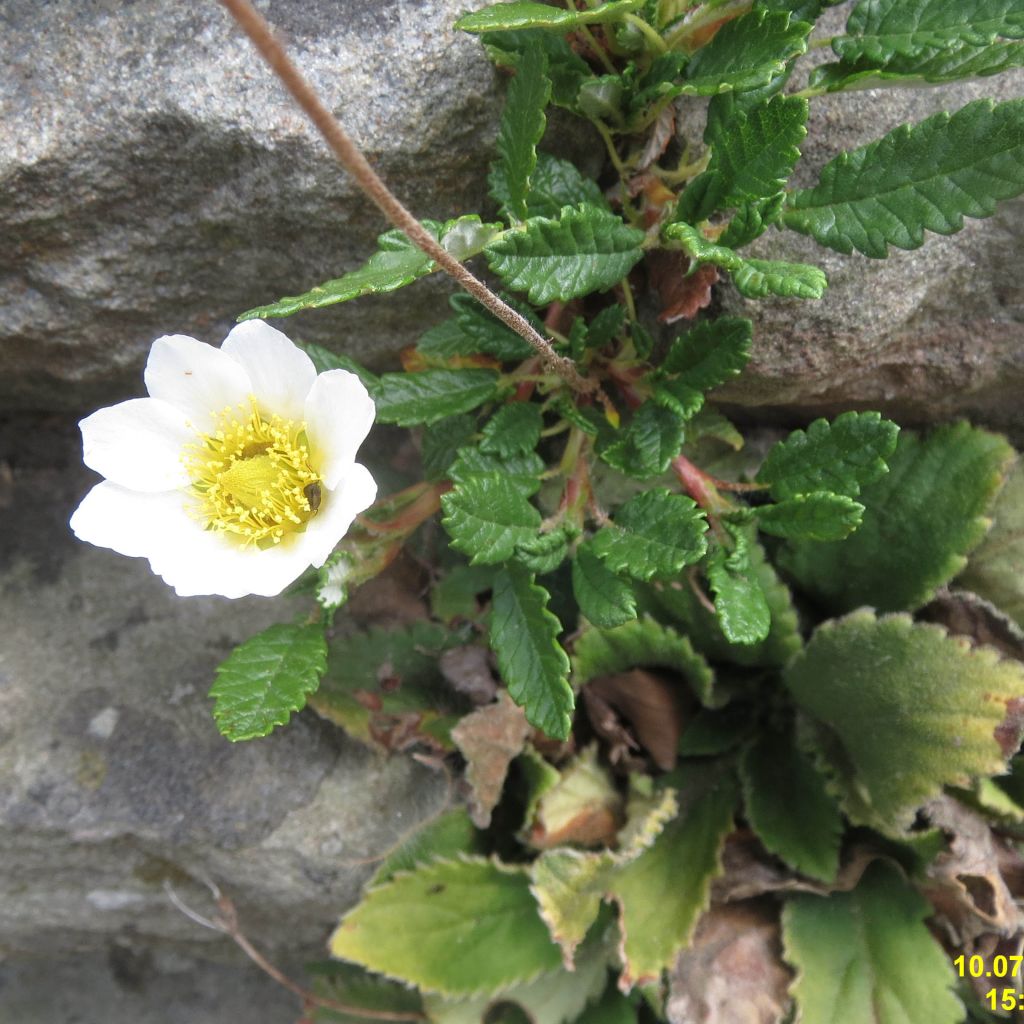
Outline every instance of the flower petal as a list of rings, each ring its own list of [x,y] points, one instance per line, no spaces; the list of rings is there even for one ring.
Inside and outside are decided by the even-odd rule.
[[[369,431],[375,417],[375,406],[365,387],[354,373],[338,369],[319,374],[305,402],[305,418],[310,445],[311,461],[327,488],[332,490],[337,486],[354,462],[356,452]]]
[[[325,492],[322,497],[321,510],[309,523],[304,534],[297,538],[308,560],[307,564],[317,567],[322,566],[337,544],[348,531],[356,516],[372,504],[376,496],[377,486],[368,470],[360,464],[355,463],[348,468],[343,479],[335,490]]]
[[[245,369],[252,384],[252,391],[261,409],[269,414],[276,414],[287,420],[301,421],[303,417],[305,400],[317,376],[315,367],[308,355],[300,349],[283,333],[261,320],[250,320],[234,326],[220,348]]]
[[[98,546],[107,548],[131,557],[149,557],[153,551],[159,548],[162,538],[170,531],[176,530],[178,517],[184,517],[181,495],[177,492],[147,493],[129,489],[109,481],[104,481],[94,487],[85,497],[71,517],[70,527],[78,538]]]
[[[145,371],[145,383],[150,396],[173,404],[186,415],[197,432],[208,433],[214,429],[214,415],[229,407],[246,404],[253,391],[252,383],[243,367],[223,351],[186,336],[172,335],[159,338],[153,343]]]
[[[195,432],[189,428],[187,417],[178,408],[158,399],[146,398],[129,400],[114,406],[98,410],[80,422],[83,441],[83,459],[86,465],[110,480],[132,490],[147,492],[167,491],[187,485],[189,478],[182,460],[184,446],[195,439]]]

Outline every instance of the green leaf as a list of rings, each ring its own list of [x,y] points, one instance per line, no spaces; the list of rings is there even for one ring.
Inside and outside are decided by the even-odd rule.
[[[752,339],[752,324],[749,319],[734,317],[720,317],[714,320],[702,321],[672,342],[661,369],[664,374],[672,375],[680,383],[702,395],[738,375],[745,366],[749,358]]]
[[[380,384],[375,396],[378,422],[406,426],[434,423],[451,416],[469,411],[494,398],[499,390],[500,378],[493,370],[472,368],[468,369],[434,369],[411,373],[387,373],[380,376]]]
[[[459,415],[443,419],[426,428],[423,433],[422,446],[422,459],[424,475],[427,480],[437,480],[444,479],[457,456],[458,450],[469,442],[475,431],[475,419],[467,415]]]
[[[895,54],[913,57],[934,49],[952,48],[963,44],[986,46],[1001,38],[1024,39],[1024,12],[1014,0],[874,0],[862,2],[851,13],[846,28],[847,35],[835,38],[832,43],[833,50],[843,59],[852,61],[863,58],[882,63]]]
[[[539,405],[523,402],[517,402],[502,407],[484,426],[480,449],[486,453],[506,457],[526,454],[532,451],[539,442],[543,421]]]
[[[586,344],[588,348],[599,349],[603,348],[616,338],[623,329],[626,319],[626,311],[624,307],[619,305],[611,305],[598,312],[588,325]]]
[[[497,564],[511,558],[518,544],[531,540],[540,530],[541,514],[505,476],[495,473],[467,477],[452,490],[440,497],[444,514],[442,522],[452,539],[452,547],[471,557],[471,564]]]
[[[711,42],[697,51],[686,67],[686,82],[669,89],[668,95],[712,95],[723,92],[755,89],[766,84],[784,71],[789,61],[806,50],[808,34],[812,26],[808,23],[792,20],[787,13],[773,13],[756,9],[742,17],[729,21],[717,32]]]
[[[563,207],[586,204],[610,209],[601,189],[593,179],[583,176],[572,162],[539,151],[526,198],[526,216],[530,218],[537,217],[558,217]],[[502,164],[497,164],[493,169],[489,178],[490,194],[503,209],[508,209],[511,198],[506,172]]]
[[[571,728],[574,697],[567,680],[569,661],[557,638],[562,629],[558,620],[547,608],[548,594],[524,568],[512,563],[498,573],[494,585],[490,630],[491,645],[497,658],[500,673],[514,701],[524,708],[528,722],[555,739],[567,739]]]
[[[515,218],[521,220],[527,218],[527,198],[531,188],[531,179],[537,163],[536,147],[544,133],[546,125],[545,109],[550,101],[551,84],[546,74],[547,61],[545,52],[539,44],[527,48],[521,55],[516,74],[509,85],[497,143],[499,157],[497,181],[498,188],[508,196],[504,203],[506,210]]]
[[[784,202],[784,193],[766,199],[741,203],[719,238],[719,244],[728,248],[738,249],[748,244],[760,236],[772,224],[779,218]]]
[[[213,713],[218,728],[229,740],[238,741],[268,735],[276,725],[286,724],[292,713],[304,707],[308,695],[315,691],[326,668],[326,645],[322,624],[276,624],[239,645],[216,670],[216,680],[209,693],[216,701]]]
[[[330,940],[331,954],[429,992],[452,996],[468,996],[502,989],[556,968],[560,961],[559,952],[537,912],[525,870],[481,859],[442,860],[399,875],[366,893],[362,901],[344,917]],[[472,956],[452,954],[459,950],[472,950]]]
[[[791,991],[800,1009],[802,1021],[827,1021],[836,1024],[960,1024],[965,1010],[952,991],[956,983],[952,965],[923,922],[933,909],[889,862],[876,861],[868,867],[857,887],[849,893],[837,892],[826,897],[798,894],[787,899],[782,918],[786,959],[796,968],[797,977]]]
[[[675,217],[689,223],[699,223],[717,210],[779,195],[800,156],[799,144],[805,136],[808,105],[804,99],[776,96],[745,111],[734,106],[727,118],[709,120],[704,139],[712,148],[712,155],[706,171],[693,180],[683,193]],[[700,199],[690,199],[691,194]]]
[[[621,506],[610,524],[598,531],[591,540],[591,549],[615,573],[624,572],[639,580],[648,580],[656,576],[673,576],[686,565],[699,561],[707,549],[705,535],[707,521],[703,513],[691,499],[657,487],[637,495]]]
[[[746,748],[739,763],[747,819],[768,851],[778,856],[796,871],[825,883],[833,882],[838,871],[840,841],[844,827],[838,807],[826,790],[825,781],[807,757],[798,749],[792,730],[782,731],[762,729]]]
[[[576,111],[576,98],[581,86],[591,75],[591,68],[571,47],[564,37],[554,32],[537,32],[525,29],[488,32],[483,41],[488,55],[498,66],[516,68],[526,49],[539,43],[546,53],[548,65],[548,76],[552,83],[552,102],[572,110]],[[541,153],[538,167],[544,158]]]
[[[351,358],[343,354],[333,352],[321,346],[311,343],[305,343],[300,346],[311,359],[318,374],[335,369],[343,369],[356,375],[371,394],[374,394],[378,385],[378,377]]]
[[[731,553],[719,546],[714,548],[707,562],[708,581],[715,598],[716,617],[726,640],[733,644],[752,645],[766,640],[771,630],[771,611],[767,599],[756,574],[752,571],[748,551],[749,539],[738,539],[737,548]]]
[[[985,517],[1013,453],[1002,438],[962,423],[938,429],[925,440],[908,431],[901,432],[894,454],[888,458],[889,473],[862,487],[859,499],[865,508],[862,524],[851,536],[839,543],[792,541],[778,554],[779,563],[802,587],[832,609],[844,612],[867,604],[884,611],[917,608],[929,601],[937,588],[948,582],[965,566],[967,553],[981,541],[990,523]]]
[[[491,566],[460,564],[450,569],[430,590],[431,613],[434,617],[447,623],[454,619],[474,620],[480,613],[478,596],[492,588],[495,571]]]
[[[625,579],[607,569],[602,561],[591,552],[585,543],[577,549],[572,565],[572,576],[573,592],[582,615],[596,626],[604,628],[613,628],[636,618],[636,601],[633,589]]]
[[[777,536],[825,542],[842,540],[855,530],[861,523],[865,506],[847,496],[830,492],[812,492],[795,496],[774,504],[758,507],[757,512],[757,524],[762,531]]]
[[[876,412],[846,412],[830,423],[824,419],[815,420],[806,430],[796,430],[770,450],[757,476],[757,481],[770,484],[772,497],[779,501],[814,491],[828,491],[857,498],[862,487],[880,478],[888,471],[887,460],[895,450],[899,428]]]
[[[784,681],[798,707],[805,713],[807,734],[830,774],[849,819],[895,834],[912,821],[915,810],[947,785],[967,786],[975,776],[999,774],[1019,742],[1019,727],[1008,721],[1024,696],[1024,666],[1014,661],[1001,661],[994,648],[972,648],[965,639],[949,636],[941,627],[914,623],[906,614],[877,618],[868,610],[860,610],[842,619],[824,623],[784,672]]]
[[[671,460],[678,455],[683,442],[683,422],[679,412],[649,401],[639,408],[627,426],[609,437],[607,441],[598,444],[597,453],[603,461],[627,475],[642,480],[662,475],[667,470]]]
[[[748,666],[779,667],[786,664],[802,644],[798,619],[789,590],[781,581],[757,540],[751,539],[747,549],[748,573],[755,578],[768,604],[771,618],[771,627],[766,640],[747,646],[730,643],[715,615],[708,611],[685,582],[674,585],[657,585],[644,590],[641,611],[648,610],[673,624],[679,624],[692,639],[696,648],[713,660]]]
[[[432,272],[435,268],[433,261],[400,232],[392,229],[378,237],[378,250],[363,267],[326,282],[300,295],[284,297],[276,302],[246,311],[237,318],[239,322],[255,318],[286,317],[303,310],[325,307],[366,295],[392,292]],[[428,221],[423,224],[456,259],[463,260],[481,251],[486,243],[502,230],[502,225],[484,225],[478,216],[470,215],[441,224]]]
[[[534,452],[524,455],[512,456],[504,458],[484,453],[477,447],[470,446],[460,449],[456,460],[449,468],[449,476],[454,482],[461,484],[476,476],[500,475],[526,498],[540,490],[541,483],[540,476],[546,468],[543,459]]]
[[[308,701],[317,713],[343,728],[350,736],[376,749],[388,749],[387,732],[397,719],[416,719],[416,735],[430,745],[453,749],[448,732],[465,706],[444,678],[437,662],[443,651],[466,642],[465,634],[421,620],[406,627],[342,633],[331,639],[327,671],[319,689]]]
[[[965,216],[984,218],[994,213],[997,200],[1007,199],[1024,192],[1024,99],[997,104],[990,100],[977,100],[951,115],[943,111],[914,126],[904,125],[865,147],[839,155],[822,170],[817,187],[791,192],[782,220],[786,227],[811,236],[821,244],[847,254],[855,250],[876,258],[886,258],[889,245],[912,250],[923,244],[925,230],[947,235],[960,230]]]
[[[517,545],[515,557],[533,573],[544,574],[552,572],[560,566],[568,553],[568,544],[579,532],[577,528],[568,524],[563,524],[549,532],[541,533]]]
[[[547,29],[567,31],[579,25],[602,24],[621,19],[626,14],[642,6],[643,0],[614,0],[583,11],[568,10],[529,0],[512,0],[512,2],[498,3],[464,16],[454,23],[456,28],[466,32],[477,33],[522,29]]]
[[[609,891],[620,908],[620,927],[623,934],[622,953],[624,965],[620,988],[655,981],[689,940],[699,917],[709,904],[711,880],[721,872],[720,851],[727,834],[733,830],[733,816],[737,793],[732,774],[720,773],[714,779],[704,765],[690,769],[680,790],[686,803],[683,812],[663,830],[650,848],[609,879]]]
[[[386,856],[375,872],[367,887],[375,888],[393,879],[397,873],[412,871],[435,860],[454,860],[461,856],[481,853],[481,836],[473,825],[465,808],[459,807],[431,820]]]
[[[598,676],[622,673],[638,667],[659,667],[669,669],[686,679],[694,693],[703,704],[712,706],[718,702],[713,693],[714,675],[703,656],[695,652],[690,639],[646,616],[615,628],[587,628],[576,641],[573,657],[573,680],[578,688]]]
[[[316,1008],[309,1019],[311,1024],[364,1024],[368,1019],[372,1020],[381,1011],[391,1014],[423,1014],[422,998],[419,993],[395,982],[371,974],[358,966],[337,961],[321,961],[306,965],[306,969],[313,979],[312,991],[324,999],[369,1013],[344,1013],[337,1009]]]
[[[966,587],[995,604],[1020,626],[1024,627],[1024,464],[1018,461],[998,497],[992,511],[994,526],[979,546],[969,557],[966,570],[957,578],[958,585]]]
[[[557,219],[538,217],[526,221],[521,230],[510,231],[485,249],[491,270],[510,288],[528,292],[531,303],[542,305],[557,299],[566,300],[610,287],[624,277],[642,256],[643,233],[625,224],[618,216],[598,207],[585,204],[575,208],[565,207]]]
[[[744,258],[732,250],[707,241],[701,232],[687,224],[676,222],[663,229],[666,237],[681,242],[684,250],[696,263],[711,263],[730,272],[737,291],[749,298],[762,298],[770,294],[786,297],[819,299],[827,286],[827,277],[819,268],[809,265]]]

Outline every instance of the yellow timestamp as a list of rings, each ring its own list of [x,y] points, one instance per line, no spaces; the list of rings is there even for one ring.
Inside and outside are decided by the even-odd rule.
[[[986,963],[985,959],[979,955],[973,955],[969,957],[961,955],[954,959],[953,964],[961,978],[967,977],[974,978],[1016,978],[1021,977],[1024,964],[1024,955],[1012,955],[1008,956],[999,954],[993,957],[990,963]]]
[[[1024,995],[1011,988],[991,989],[985,994],[984,1000],[991,1010],[1011,1011],[1024,1009]]]

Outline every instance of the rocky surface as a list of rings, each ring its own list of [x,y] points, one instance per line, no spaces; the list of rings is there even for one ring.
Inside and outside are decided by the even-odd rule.
[[[187,333],[219,344],[236,315],[246,308],[300,291],[362,263],[386,223],[361,197],[222,8],[213,2],[78,0],[4,0],[0,16],[0,238],[0,408],[81,410],[135,393],[149,343],[161,333]],[[479,44],[450,26],[467,5],[463,0],[348,0],[344,3],[275,0],[258,4],[285,38],[300,65],[397,193],[422,217],[445,217],[480,208],[500,105],[493,69]],[[376,364],[413,340],[425,323],[444,316],[443,281],[434,277],[407,290],[400,302],[372,299],[291,321],[302,337],[341,347]]]
[[[0,955],[12,958],[0,973],[0,1009],[19,991],[29,999],[29,977],[42,977],[24,958],[121,949],[150,964],[153,978],[166,973],[161,952],[223,958],[234,950],[226,939],[193,923],[171,904],[165,882],[199,913],[212,913],[211,897],[199,880],[210,879],[231,895],[249,938],[274,955],[323,957],[325,937],[383,853],[420,821],[437,811],[449,797],[445,779],[406,757],[380,759],[307,712],[265,740],[232,745],[217,734],[206,695],[216,665],[239,640],[296,610],[288,600],[179,599],[139,561],[74,541],[65,523],[94,476],[80,467],[78,433],[72,421],[23,417],[0,425],[0,617],[4,625],[0,657]],[[0,1021],[120,1020],[91,1013],[65,1017],[55,1001],[52,1015],[10,1017],[0,1010]],[[227,1015],[220,1019],[283,1019]]]

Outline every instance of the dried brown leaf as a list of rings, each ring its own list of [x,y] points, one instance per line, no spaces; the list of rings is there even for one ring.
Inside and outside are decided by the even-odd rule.
[[[939,592],[934,600],[922,610],[922,616],[929,621],[945,626],[950,632],[968,637],[974,644],[983,644],[995,647],[1007,656],[1024,661],[1024,633],[1017,624],[993,604],[971,591],[961,590],[945,590]]]
[[[464,645],[444,651],[439,658],[439,667],[442,674],[455,691],[465,696],[476,706],[487,705],[496,698],[498,686],[491,669],[489,652],[487,648],[479,645]]]
[[[659,321],[670,324],[682,319],[693,319],[699,312],[710,304],[712,286],[720,279],[716,268],[708,263],[687,276],[690,265],[689,257],[682,253],[656,249],[648,253],[646,263],[651,287],[658,293],[661,305]]]

